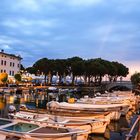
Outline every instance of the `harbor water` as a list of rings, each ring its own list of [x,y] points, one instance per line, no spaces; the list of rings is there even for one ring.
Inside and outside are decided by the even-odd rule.
[[[49,98],[45,95],[38,95],[38,96],[34,94],[24,94],[20,95],[12,94],[14,95],[6,94],[1,94],[0,97],[0,117],[7,118],[9,106],[12,105],[14,105],[18,111],[21,104],[25,104],[28,108],[33,109],[43,108],[45,109],[47,101],[46,99]],[[135,116],[135,110],[132,110],[128,112],[126,116],[122,116],[119,121],[113,121],[108,125],[106,130],[104,134],[100,135],[96,135],[94,134],[89,135],[89,136],[88,140],[124,140],[124,138],[126,134],[130,129],[132,125],[132,122]]]

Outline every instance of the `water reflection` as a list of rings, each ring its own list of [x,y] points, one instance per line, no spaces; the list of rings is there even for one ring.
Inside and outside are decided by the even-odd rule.
[[[48,96],[46,92],[25,92],[27,93],[19,94],[12,94],[14,93],[10,94],[11,93],[7,94],[9,93],[5,94],[0,94],[0,117],[7,117],[8,109],[10,105],[14,105],[15,106],[17,110],[19,110],[19,106],[22,104],[26,104],[27,106],[28,107],[33,109],[34,107],[34,109],[37,108],[44,108],[45,110],[48,97],[46,96]],[[48,99],[51,100],[51,99],[52,98]]]

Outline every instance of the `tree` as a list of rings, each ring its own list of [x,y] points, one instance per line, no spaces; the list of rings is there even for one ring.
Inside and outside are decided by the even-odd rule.
[[[134,86],[137,86],[140,82],[140,73],[136,73],[131,76],[131,81]]]
[[[21,82],[21,74],[18,73],[14,75],[14,79],[15,78],[17,82]]]
[[[116,81],[118,77],[126,77],[129,73],[129,69],[127,67],[120,63],[116,62],[112,62],[112,63],[116,68],[116,72],[117,72],[114,79]]]
[[[51,59],[43,58],[35,62],[33,66],[26,69],[29,73],[40,74],[42,74],[43,73],[45,77],[45,81],[46,83],[46,78],[48,74],[48,81],[51,81],[53,74],[58,75],[59,75],[59,82],[61,82],[63,77],[65,79],[66,76],[72,74],[72,83],[74,84],[75,79],[78,77],[84,76],[85,80],[85,84],[87,80],[88,77],[89,82],[88,80],[89,85],[91,81],[94,81],[96,83],[101,84],[102,80],[102,79],[105,75],[108,76],[108,77],[110,81],[114,81],[117,80],[118,77],[126,77],[129,72],[129,70],[127,67],[120,63],[116,62],[111,62],[100,58],[85,60],[79,57],[71,57],[73,58],[63,59]]]
[[[20,70],[23,70],[24,72],[25,68],[21,63],[20,68]]]
[[[97,83],[98,82],[100,84],[102,80],[102,78],[107,72],[107,70],[105,69],[107,69],[103,63],[102,59],[98,58],[100,59],[93,59],[87,60],[85,65],[87,66],[85,66],[86,70],[86,75],[88,78],[88,82],[90,86],[90,82],[93,81],[93,77],[94,78],[94,82]],[[92,77],[92,80],[91,79]]]
[[[55,71],[58,72],[59,78],[59,85],[61,83],[62,79],[62,77],[65,79],[65,77],[63,77],[67,72],[66,61],[65,59],[56,59],[55,62]]]
[[[36,62],[35,63],[33,66],[37,71],[38,73],[39,71],[39,74],[43,73],[44,75],[45,85],[46,83],[47,75],[48,75],[51,69],[50,63],[49,59],[45,58],[43,58],[41,59]]]
[[[99,84],[101,84],[102,81],[102,78],[104,75],[108,73],[108,65],[107,64],[109,63],[107,61],[100,58],[98,58],[94,60],[95,61],[94,63],[95,63],[95,70],[96,70],[96,73],[95,73],[96,75],[95,76],[96,76]],[[95,81],[95,82],[97,82]],[[96,79],[95,79],[96,80]]]
[[[113,81],[114,78],[117,74],[117,69],[115,65],[111,62],[108,61],[108,65],[107,63],[108,67],[107,65],[108,69],[108,73],[107,74],[110,82]]]
[[[37,69],[34,67],[29,67],[25,69],[27,70],[26,71],[31,74],[35,74],[36,76],[37,72]]]
[[[2,83],[6,83],[8,79],[8,74],[6,73],[0,73],[0,80]]]
[[[69,69],[70,67],[73,75],[72,81],[72,84],[74,84],[75,78],[76,76],[80,76],[84,74],[84,66],[83,59],[79,57],[71,57],[73,58],[69,58],[67,61]]]

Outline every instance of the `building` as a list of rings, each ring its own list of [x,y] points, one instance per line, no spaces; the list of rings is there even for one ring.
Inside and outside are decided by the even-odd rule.
[[[17,56],[13,54],[9,54],[4,52],[4,50],[1,50],[0,53],[0,73],[4,73],[2,72],[9,74],[7,75],[13,76],[20,71],[21,62],[22,58],[19,56]]]

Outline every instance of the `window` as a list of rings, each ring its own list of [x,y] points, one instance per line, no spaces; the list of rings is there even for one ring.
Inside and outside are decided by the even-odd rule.
[[[4,61],[4,65],[6,66],[6,61]]]
[[[10,62],[10,66],[12,66],[12,62]]]
[[[12,76],[14,76],[14,71],[12,71]]]
[[[20,65],[19,63],[17,67],[18,67],[19,69]]]
[[[15,64],[13,62],[13,68]]]
[[[3,73],[3,70],[1,70],[1,73]]]
[[[12,74],[10,70],[9,73],[10,76]]]
[[[6,70],[4,70],[4,73],[6,73]]]
[[[3,65],[3,60],[1,60],[1,65]]]

